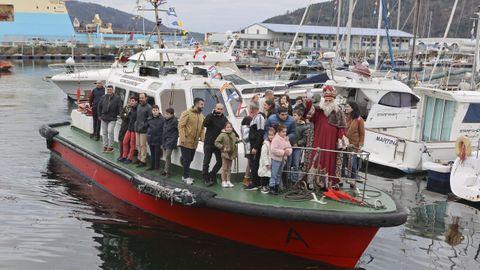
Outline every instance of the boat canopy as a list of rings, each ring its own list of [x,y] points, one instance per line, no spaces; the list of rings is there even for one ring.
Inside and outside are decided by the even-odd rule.
[[[289,87],[295,86],[297,85],[312,84],[325,83],[329,78],[327,74],[325,73],[320,73],[320,74],[307,78],[291,82],[286,85]]]

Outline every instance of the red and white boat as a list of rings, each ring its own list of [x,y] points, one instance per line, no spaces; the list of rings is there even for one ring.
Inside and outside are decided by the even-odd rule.
[[[90,116],[74,110],[72,114],[72,122],[43,126],[39,132],[45,137],[52,156],[61,160],[101,189],[122,201],[163,219],[209,234],[257,247],[281,252],[340,267],[353,268],[379,229],[404,224],[408,215],[405,210],[383,191],[370,187],[365,191],[369,197],[358,198],[363,204],[329,200],[324,205],[317,200],[295,201],[286,200],[281,196],[266,195],[256,191],[244,191],[239,177],[234,188],[223,188],[218,185],[207,187],[198,183],[187,185],[181,181],[180,150],[173,150],[172,161],[177,167],[172,176],[168,178],[161,177],[159,172],[144,171],[131,164],[118,163],[115,155],[103,153],[101,144],[89,138],[92,125]],[[162,111],[169,107],[174,107],[177,113],[190,107],[195,96],[205,98],[205,113],[209,113],[217,101],[225,104],[225,113],[238,131],[241,118],[242,98],[240,92],[220,76],[208,73],[209,67],[201,66],[194,67],[178,66],[176,72],[171,68],[159,75],[155,70],[125,70],[121,68],[113,68],[107,82],[115,87],[115,91],[125,102],[132,93],[146,93],[150,102],[159,105]],[[193,178],[200,179],[203,156],[203,145],[200,141],[192,166]],[[242,146],[239,146],[239,160],[233,175],[242,176],[241,171],[246,165]],[[116,130],[121,125],[118,120]]]

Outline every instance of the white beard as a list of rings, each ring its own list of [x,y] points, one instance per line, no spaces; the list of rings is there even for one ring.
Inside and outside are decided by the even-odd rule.
[[[338,107],[335,101],[328,103],[324,102],[324,100],[322,100],[319,105],[320,109],[322,109],[325,115],[326,116],[328,117],[331,113],[338,110]]]

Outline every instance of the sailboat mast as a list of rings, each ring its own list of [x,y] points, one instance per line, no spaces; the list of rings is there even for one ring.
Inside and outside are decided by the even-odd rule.
[[[338,48],[340,40],[339,39],[339,35],[341,19],[342,4],[342,0],[338,0],[338,10],[337,21],[336,38],[336,48]]]
[[[456,9],[458,2],[458,0],[455,0],[447,25],[445,32],[440,44],[440,48],[438,53],[432,70],[430,75],[429,82],[428,81],[429,85],[431,81],[437,65],[444,48],[445,40],[447,36],[453,19]]]
[[[377,31],[376,42],[375,61],[375,69],[376,71],[379,67],[378,65],[379,59],[380,41],[380,34],[382,15],[383,10],[382,5],[383,1],[378,0],[378,14]]]
[[[480,66],[479,60],[480,54],[479,50],[480,50],[479,46],[480,38],[480,30],[479,32],[480,26],[480,4],[477,8],[477,12],[476,13],[477,17],[476,30],[476,38],[475,53],[473,65],[473,70],[471,80],[471,86],[472,90],[476,90],[474,89],[476,82],[476,73],[478,73]]]
[[[398,0],[398,4],[397,19],[397,30],[400,30],[400,22],[401,6],[401,0]]]
[[[418,25],[419,17],[419,13],[421,0],[417,0],[417,2],[415,8],[414,22],[413,29],[413,38],[411,54],[409,67],[408,80],[409,85],[411,86],[411,81],[413,69],[413,64],[415,57],[416,38],[417,34]]]
[[[347,39],[346,58],[346,64],[349,64],[350,62],[350,56],[351,38],[351,30],[352,24],[353,6],[353,0],[349,0],[349,9],[347,25]]]
[[[157,37],[157,41],[159,46],[159,48],[163,48],[163,42],[161,36],[161,27],[160,29],[161,24],[161,20],[159,17],[159,12],[158,8],[160,1],[151,0],[152,3],[154,7],[156,22]],[[160,53],[160,66],[163,67],[164,65],[163,57],[163,53]]]
[[[296,33],[293,40],[288,52],[287,53],[281,67],[280,73],[282,73],[285,67],[286,63],[286,61],[290,55],[294,47],[298,37],[299,33],[300,29],[301,31],[301,26],[302,26],[307,15],[310,7],[313,0],[309,0],[307,7],[306,6],[305,11],[299,25]]]

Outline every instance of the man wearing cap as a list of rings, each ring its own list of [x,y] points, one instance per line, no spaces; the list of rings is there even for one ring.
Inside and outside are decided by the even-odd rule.
[[[100,100],[105,94],[105,89],[103,86],[103,82],[98,80],[95,84],[96,86],[91,92],[89,96],[89,104],[91,109],[92,107],[93,119],[93,133],[90,137],[98,141],[100,136],[100,123],[98,111],[98,105],[100,101]]]
[[[113,153],[114,149],[113,147],[114,143],[114,130],[117,119],[122,110],[122,101],[120,97],[114,94],[113,86],[109,85],[107,88],[107,94],[103,96],[99,102],[98,107],[99,117],[101,121],[101,125],[103,140],[103,152],[109,153]]]
[[[314,136],[313,147],[328,150],[337,150],[337,141],[341,139],[345,136],[346,120],[343,112],[335,100],[336,96],[336,90],[331,86],[328,85],[323,87],[323,99],[317,105],[311,106],[311,102],[307,107],[311,107],[308,117],[314,125]],[[320,165],[320,168],[325,169],[327,174],[330,176],[329,181],[335,184],[339,182],[339,179],[335,177],[337,175],[336,170],[336,152],[321,152],[315,166]],[[313,151],[312,156],[310,160],[313,160],[313,155],[315,155],[315,151]]]

